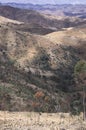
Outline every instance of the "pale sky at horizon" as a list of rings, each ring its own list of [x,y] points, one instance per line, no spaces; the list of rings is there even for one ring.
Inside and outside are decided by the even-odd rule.
[[[27,3],[40,4],[48,4],[46,3],[53,4],[67,4],[65,3],[72,4],[81,4],[79,3],[84,4],[86,4],[86,0],[47,0],[49,1],[45,0],[0,0],[1,3],[13,2],[18,3]]]

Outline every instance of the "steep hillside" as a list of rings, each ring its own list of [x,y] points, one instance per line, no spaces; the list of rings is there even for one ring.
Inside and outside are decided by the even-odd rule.
[[[77,27],[76,29],[66,29],[63,31],[52,33],[44,36],[36,35],[32,34],[27,31],[22,30],[21,27],[23,23],[11,20],[8,19],[8,23],[3,21],[7,19],[2,17],[1,16],[2,21],[0,24],[0,109],[3,110],[17,111],[24,110],[43,111],[52,112],[63,111],[65,112],[70,111],[70,106],[72,99],[73,95],[75,92],[76,88],[73,77],[74,67],[77,61],[81,58],[86,58],[85,51],[85,37],[86,31],[85,33],[85,28],[81,27]],[[79,100],[82,100],[81,96]],[[76,91],[76,95],[77,97],[77,93]],[[77,41],[75,40],[78,39]]]
[[[57,77],[54,73],[55,72],[50,71],[48,67],[49,67],[48,58],[47,49],[52,43],[45,39],[40,36],[32,35],[30,33],[26,33],[19,31],[14,30],[6,25],[1,24],[0,31],[0,109],[3,110],[17,110],[15,111],[24,110],[47,111],[51,112],[52,111],[56,111],[55,109],[55,105],[57,104],[54,99],[55,95],[53,98],[54,93],[52,93],[52,81],[54,77],[58,78]],[[42,94],[38,99],[36,96],[38,92],[39,95]],[[56,87],[56,82],[54,81],[53,81],[55,85]],[[49,81],[46,80],[50,79],[49,80]],[[39,103],[42,102],[41,104]]]
[[[21,111],[31,111],[54,112],[67,112],[71,111],[75,102],[79,98],[80,112],[82,109],[82,91],[76,85],[74,79],[74,67],[78,60],[86,60],[86,20],[75,16],[70,18],[71,17],[62,17],[64,16],[59,17],[55,16],[42,14],[35,11],[15,8],[8,6],[0,6],[0,110]]]

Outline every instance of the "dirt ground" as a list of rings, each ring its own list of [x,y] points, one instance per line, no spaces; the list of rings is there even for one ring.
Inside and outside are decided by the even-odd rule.
[[[42,113],[26,112],[11,112],[3,111],[5,112],[0,111],[0,130],[86,130],[86,122],[82,120],[82,114],[79,116],[70,116],[70,114],[68,113],[54,113],[50,114],[46,113]]]

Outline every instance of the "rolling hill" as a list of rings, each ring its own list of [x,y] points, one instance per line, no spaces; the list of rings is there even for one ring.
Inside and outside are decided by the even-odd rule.
[[[50,32],[61,30],[63,28],[73,27],[76,26],[81,25],[85,23],[86,23],[86,20],[84,19],[82,20],[81,18],[73,17],[74,18],[66,17],[61,17],[49,15],[37,12],[38,11],[30,10],[16,8],[9,6],[0,6],[0,15],[7,18],[14,20],[18,20],[17,21],[29,24],[29,27],[26,29],[30,31],[30,29],[33,33],[35,30],[35,33],[37,29],[39,30],[39,34],[42,34],[43,31],[43,34],[46,34]],[[32,29],[31,27],[32,25]]]

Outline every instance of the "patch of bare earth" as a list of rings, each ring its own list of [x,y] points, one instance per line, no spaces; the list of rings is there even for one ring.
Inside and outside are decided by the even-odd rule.
[[[0,112],[0,130],[86,130],[86,122],[82,120],[82,114],[79,116],[70,116],[70,114],[68,113],[59,113],[53,114],[55,113],[50,114],[46,113],[42,113],[38,114],[40,113],[28,112],[11,112],[3,111],[5,112]]]

